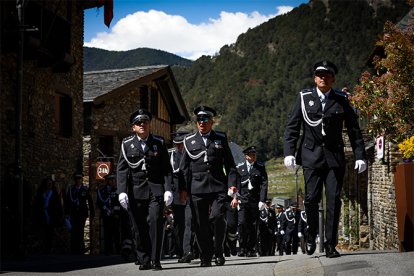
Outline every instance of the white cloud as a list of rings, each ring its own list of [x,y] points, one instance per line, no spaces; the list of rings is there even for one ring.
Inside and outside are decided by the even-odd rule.
[[[213,55],[218,52],[221,47],[225,45],[234,43],[240,34],[267,21],[277,15],[289,12],[294,7],[286,6],[278,6],[276,14],[267,15],[263,15],[257,12],[253,12],[249,14],[238,12],[237,13],[221,12],[218,19],[210,18],[207,22],[196,25],[188,22],[184,17],[175,15],[170,15],[161,11],[153,10],[146,12],[139,11],[128,15],[117,22],[109,32],[100,32],[88,42],[83,43],[85,46],[117,51],[124,51],[144,47],[162,50],[179,55],[186,58],[195,60],[202,55]]]

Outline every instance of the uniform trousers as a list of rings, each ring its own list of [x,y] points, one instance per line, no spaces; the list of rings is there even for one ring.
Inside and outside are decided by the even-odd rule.
[[[257,224],[259,217],[258,202],[250,202],[248,203],[243,203],[240,205],[239,216],[239,220],[240,248],[249,251],[256,251],[257,239]]]
[[[200,251],[200,255],[201,261],[210,261],[214,253],[217,256],[223,256],[223,245],[225,237],[226,229],[225,213],[226,207],[225,207],[227,195],[225,191],[220,193],[192,194],[191,198],[193,209],[193,221],[194,223],[196,236]]]
[[[150,198],[146,200],[135,199],[131,196],[130,204],[132,212],[136,222],[137,229],[135,229],[134,237],[136,244],[137,259],[141,265],[150,264],[150,260],[154,263],[159,263],[161,256],[161,250],[163,239],[163,219],[164,203],[163,196],[154,196],[150,193]]]
[[[319,216],[318,211],[319,207],[318,205],[321,199],[324,183],[325,185],[326,207],[325,238],[326,243],[331,245],[336,246],[338,241],[338,227],[340,215],[341,203],[341,191],[343,183],[344,172],[344,168],[331,168],[327,167],[315,169],[303,167],[305,183],[305,188],[306,194],[304,203],[306,212],[308,225],[309,225],[308,234],[312,238],[316,237],[318,226],[318,222]],[[322,242],[324,237],[320,237]]]

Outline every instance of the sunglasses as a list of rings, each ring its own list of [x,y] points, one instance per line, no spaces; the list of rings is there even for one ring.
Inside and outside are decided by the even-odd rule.
[[[209,122],[210,119],[207,117],[197,117],[197,122],[201,123],[205,123]]]
[[[143,121],[138,121],[133,124],[138,126],[142,124],[146,124],[150,122],[147,120],[141,120]]]

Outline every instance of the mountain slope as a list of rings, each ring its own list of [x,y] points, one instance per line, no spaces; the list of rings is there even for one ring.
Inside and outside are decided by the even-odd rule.
[[[263,24],[240,35],[235,44],[223,46],[217,56],[204,56],[197,60],[188,68],[174,68],[174,73],[183,96],[189,110],[202,103],[216,108],[221,116],[216,127],[221,130],[226,131],[230,138],[242,146],[257,145],[262,159],[269,159],[283,154],[283,137],[284,127],[295,97],[301,89],[313,86],[312,67],[315,62],[324,59],[332,60],[339,68],[335,87],[354,86],[365,67],[368,58],[374,47],[376,39],[382,32],[386,19],[395,22],[408,12],[409,6],[403,1],[371,1],[359,0],[351,1],[313,0],[308,4],[304,4],[285,15],[276,17]]]
[[[117,69],[153,65],[166,65],[191,66],[192,61],[164,51],[147,48],[142,48],[126,51],[109,51],[96,48],[84,47],[84,71],[91,71],[109,69]]]

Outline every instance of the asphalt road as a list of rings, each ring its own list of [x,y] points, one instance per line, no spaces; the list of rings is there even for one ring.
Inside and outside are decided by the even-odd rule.
[[[208,268],[200,268],[198,259],[189,264],[179,264],[176,259],[166,259],[162,261],[163,271],[140,271],[134,263],[125,263],[120,256],[92,256],[54,255],[31,256],[24,261],[2,261],[1,268],[1,273],[7,275],[54,275],[58,274],[73,275],[137,275],[200,276],[204,275],[209,276],[258,275],[262,276],[279,275],[362,275],[414,275],[414,252],[401,253],[392,251],[358,251],[354,252],[342,252],[341,258],[330,259],[326,258],[323,253],[315,253],[312,257],[302,254],[286,256],[275,256],[250,258],[233,256],[227,258],[224,266],[218,267],[214,265]]]

